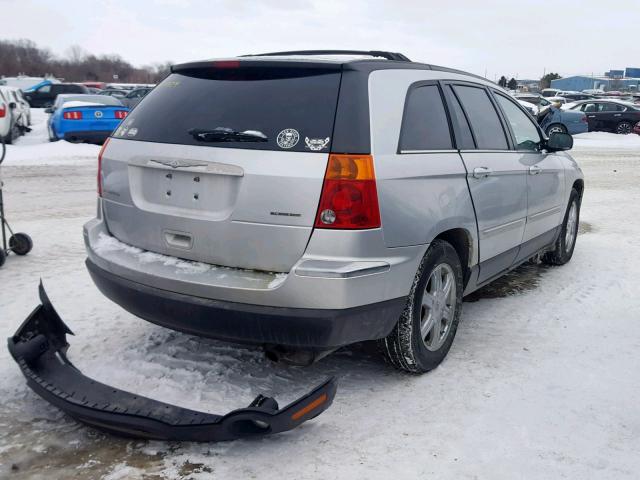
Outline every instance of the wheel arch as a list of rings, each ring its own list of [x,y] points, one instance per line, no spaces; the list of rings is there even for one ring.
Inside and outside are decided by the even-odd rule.
[[[582,198],[584,190],[584,180],[582,179],[576,179],[573,183],[572,188],[576,190],[578,192],[580,200],[582,200]]]
[[[439,233],[433,240],[440,239],[446,241],[451,244],[456,251],[463,269],[463,284],[465,289],[470,278],[472,263],[474,257],[473,253],[474,243],[473,237],[469,231],[463,228],[452,228]]]

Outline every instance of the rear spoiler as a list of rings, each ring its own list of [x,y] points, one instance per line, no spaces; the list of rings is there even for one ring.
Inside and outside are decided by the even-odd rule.
[[[267,435],[290,430],[322,413],[332,404],[337,389],[335,378],[330,378],[307,394],[280,410],[275,399],[259,395],[248,407],[235,410],[224,415],[219,415],[196,411],[165,403],[118,389],[98,382],[82,374],[68,359],[66,355],[69,345],[66,339],[67,334],[74,335],[57,314],[40,282],[39,293],[41,302],[8,341],[8,349],[27,380],[27,385],[39,395],[77,420],[98,429],[117,435],[146,439],[212,442]]]

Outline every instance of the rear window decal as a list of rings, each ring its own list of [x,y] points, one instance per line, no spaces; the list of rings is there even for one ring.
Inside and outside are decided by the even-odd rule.
[[[280,148],[285,149],[289,149],[294,147],[298,143],[300,136],[298,131],[292,128],[288,128],[279,132],[277,139],[277,143]]]
[[[310,139],[306,136],[305,138],[306,149],[307,148],[313,151],[320,151],[327,147],[330,141],[330,136],[323,139]]]

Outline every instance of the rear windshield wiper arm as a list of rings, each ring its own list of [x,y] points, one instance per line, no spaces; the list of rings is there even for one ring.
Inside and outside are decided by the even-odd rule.
[[[247,130],[241,132],[225,127],[218,127],[209,130],[193,128],[187,131],[191,135],[198,141],[205,142],[267,142],[268,138],[265,134],[259,131]]]

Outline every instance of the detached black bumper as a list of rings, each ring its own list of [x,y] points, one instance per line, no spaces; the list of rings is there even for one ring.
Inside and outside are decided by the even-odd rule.
[[[76,419],[96,428],[118,435],[150,439],[190,441],[218,441],[271,434],[290,430],[322,413],[332,404],[336,391],[335,379],[331,378],[308,394],[280,410],[275,399],[260,395],[246,408],[235,410],[223,416],[190,410],[137,395],[97,382],[83,375],[65,356],[69,345],[66,340],[66,334],[73,334],[60,318],[47,297],[41,283],[39,289],[41,303],[24,322],[13,337],[8,339],[9,351],[20,367],[29,387],[46,400]]]
[[[302,349],[330,349],[362,341],[383,338],[390,333],[404,309],[406,301],[404,297],[363,306],[343,309],[312,309],[263,306],[207,299],[159,289],[117,276],[101,268],[87,258],[86,265],[94,282],[103,294],[136,316],[165,327],[191,334],[234,342],[290,346]]]
[[[64,133],[63,139],[72,143],[104,143],[111,134],[112,130],[107,131],[70,131]]]

